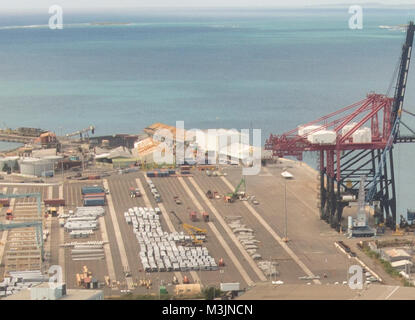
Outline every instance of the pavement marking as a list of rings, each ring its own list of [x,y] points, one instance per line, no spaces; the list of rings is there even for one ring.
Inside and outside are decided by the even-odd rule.
[[[138,177],[136,180],[137,185],[139,188],[146,206],[147,207],[152,207],[151,203],[149,199],[142,183],[140,179]],[[158,203],[159,207],[162,212],[168,227],[171,232],[174,232],[174,227],[164,206],[162,203]],[[179,282],[183,283],[183,277],[181,273],[177,271],[174,272],[174,273],[176,277]],[[147,182],[148,182],[148,180],[146,176],[144,176]]]
[[[137,186],[138,186],[140,190],[146,207],[152,207],[151,203],[147,195],[143,185],[140,179],[138,177],[136,180]]]
[[[110,213],[110,218],[111,218],[115,233],[115,235],[119,250],[120,254],[121,261],[124,269],[125,266],[129,271],[130,269],[127,256],[126,251],[123,240],[121,234],[120,228],[118,222],[113,203],[111,194],[107,194],[107,200],[108,206]],[[127,283],[128,289],[134,289],[134,286],[132,277],[126,277],[126,281]],[[105,189],[109,190],[108,182],[105,178],[103,181],[103,185]]]
[[[1,242],[0,247],[0,264],[1,262],[3,257],[4,251],[6,245],[6,241],[8,236],[8,230],[4,230],[2,234]],[[4,195],[7,191],[7,187],[4,187],[2,191],[2,192]],[[11,200],[10,202],[10,208],[12,205]],[[6,223],[9,223],[9,221],[6,221]]]
[[[197,184],[192,177],[188,177],[189,180],[195,188],[214,215],[217,220],[222,226],[236,246],[240,251],[246,260],[250,265],[261,281],[265,281],[267,280],[265,276],[254,261],[249,255],[243,247],[232,231],[221,216],[217,211],[215,207],[208,201],[205,195]],[[221,244],[239,271],[246,282],[250,286],[254,285],[253,281],[242,266],[237,258],[213,223],[209,222],[208,224],[212,229]],[[178,177],[179,182],[180,182],[197,207],[199,211],[204,211],[203,207],[195,197],[192,192],[184,181],[182,177]]]
[[[116,282],[116,278],[114,265],[112,257],[111,248],[109,242],[104,216],[102,216],[98,218],[101,232],[102,242],[107,245],[104,245],[105,259],[107,264],[108,274],[111,284],[114,279]]]
[[[52,199],[53,197],[53,186],[48,186],[48,199]]]
[[[65,282],[65,274],[66,276],[65,269],[65,248],[60,246],[59,245],[58,256],[58,263],[59,265],[62,269],[62,281]],[[64,244],[64,228],[59,226],[59,244],[62,245]],[[60,199],[64,199],[63,190],[63,184],[59,186],[59,197]],[[60,215],[64,213],[64,207],[60,205],[59,209],[59,213]]]
[[[45,248],[44,252],[48,252],[49,254],[49,259],[51,256],[51,242],[52,224],[52,218],[49,214],[46,223],[46,230],[49,230],[49,235],[47,238],[46,248]],[[52,199],[53,197],[53,186],[48,186],[47,191],[48,199]],[[41,194],[42,196],[42,193]]]
[[[385,300],[387,300],[401,287],[397,286],[392,290],[392,292],[385,297]]]
[[[308,276],[313,277],[315,276],[311,271],[298,257],[278,235],[262,217],[247,201],[242,201],[242,202],[254,216],[263,226],[280,245]],[[232,190],[235,189],[229,181],[225,177],[221,176],[222,181]],[[321,284],[320,280],[314,279],[313,282],[317,284]]]
[[[290,183],[287,183],[287,189],[288,193],[292,194],[295,198],[311,211],[314,212],[320,219],[320,212],[318,208],[316,208],[312,207],[299,197],[298,198],[298,194],[292,191],[289,186]],[[281,182],[280,181],[280,185],[284,186],[285,185]]]
[[[0,186],[24,186],[22,187],[29,186],[36,186],[34,187],[41,186],[55,186],[60,184],[58,183],[8,183],[2,182],[1,181]]]

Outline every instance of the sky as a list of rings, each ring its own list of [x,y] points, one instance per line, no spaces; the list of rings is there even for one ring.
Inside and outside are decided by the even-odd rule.
[[[318,5],[338,5],[343,4],[346,6],[352,5],[374,3],[384,5],[414,4],[414,1],[404,0],[337,0],[0,0],[0,11],[39,9],[48,8],[53,5],[59,5],[65,8],[73,9],[102,8],[102,9],[109,8],[154,7],[247,7],[290,7]]]

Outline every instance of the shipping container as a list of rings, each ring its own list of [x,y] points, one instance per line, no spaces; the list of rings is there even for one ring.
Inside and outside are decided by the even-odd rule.
[[[104,206],[105,204],[105,198],[101,197],[99,198],[85,198],[83,202],[84,206]]]
[[[88,193],[83,196],[85,198],[101,198],[99,197],[105,198],[106,196],[107,195],[103,192],[99,193]]]
[[[101,186],[84,186],[86,187],[82,187],[81,191],[84,196],[84,194],[95,193],[105,193],[105,189]]]
[[[240,283],[220,283],[220,290],[223,291],[239,291],[240,289]]]
[[[63,199],[44,199],[44,204],[48,206],[65,206],[65,200]]]
[[[5,207],[9,207],[10,205],[10,200],[8,199],[3,198],[1,199],[0,200],[0,205],[4,206]]]

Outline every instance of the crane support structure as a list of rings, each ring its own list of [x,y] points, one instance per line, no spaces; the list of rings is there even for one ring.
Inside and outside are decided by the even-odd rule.
[[[353,104],[280,135],[271,134],[265,143],[265,150],[273,150],[273,155],[279,157],[292,156],[302,161],[304,152],[313,151],[318,153],[319,157],[318,169],[320,174],[319,206],[322,219],[326,220],[334,228],[340,230],[343,208],[349,204],[350,194],[358,198],[360,178],[366,176],[365,186],[366,194],[366,201],[376,204],[375,209],[375,217],[379,223],[386,219],[386,225],[393,229],[396,225],[396,194],[393,155],[393,144],[398,143],[406,143],[415,142],[415,132],[401,121],[402,112],[414,115],[403,109],[403,105],[405,94],[411,56],[415,28],[413,22],[409,22],[407,29],[406,39],[402,51],[394,98],[390,98],[385,95],[373,93],[368,94],[366,98]],[[414,135],[400,136],[398,127],[401,123]]]
[[[0,223],[0,231],[10,230],[11,229],[22,228],[35,227],[36,229],[36,242],[37,246],[41,251],[41,256],[43,260],[44,255],[43,232],[43,228],[42,221],[29,221],[31,222],[26,222],[14,223],[6,224]]]
[[[0,199],[9,198],[14,198],[18,199],[25,198],[36,198],[37,206],[37,213],[38,221],[27,221],[19,223],[1,224],[0,222],[0,231],[11,229],[19,228],[34,227],[36,228],[36,242],[38,247],[41,251],[41,256],[43,260],[44,254],[43,231],[42,217],[41,202],[41,193],[10,194],[6,194],[0,193]]]

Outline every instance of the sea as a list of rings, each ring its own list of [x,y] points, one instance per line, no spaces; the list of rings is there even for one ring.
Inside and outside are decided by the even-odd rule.
[[[379,26],[396,26],[404,24],[415,17],[415,8],[367,8],[363,7],[363,29],[349,29],[349,7],[292,9],[205,8],[197,9],[148,9],[100,11],[67,11],[63,7],[63,29],[51,30],[48,26],[50,15],[46,7],[43,13],[0,13],[0,128],[35,127],[52,130],[61,135],[94,125],[97,135],[120,133],[138,133],[151,123],[160,122],[175,125],[176,121],[184,121],[186,129],[194,128],[205,129],[212,128],[261,129],[263,143],[270,133],[280,134],[307,122],[363,99],[370,92],[393,94],[393,75],[399,60],[405,35],[399,28],[383,28]],[[396,172],[399,212],[403,213],[409,208],[415,207],[413,159],[415,155],[415,145],[400,145],[395,148]],[[415,113],[415,65],[409,75],[404,108]],[[415,120],[404,114],[404,122],[415,129]],[[310,155],[305,158],[312,166],[316,164],[316,156]],[[10,144],[0,144],[0,149],[10,148]]]

